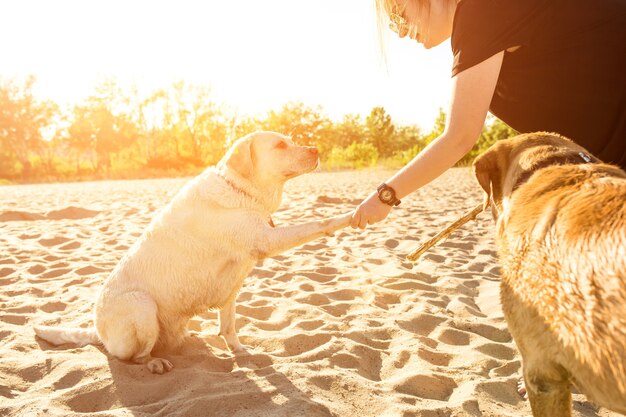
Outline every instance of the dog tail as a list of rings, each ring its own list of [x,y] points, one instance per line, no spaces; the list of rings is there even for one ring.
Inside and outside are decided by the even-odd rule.
[[[89,344],[102,344],[97,334],[95,328],[83,329],[85,328],[70,328],[41,326],[35,326],[34,329],[36,335],[54,345],[59,345],[67,343],[73,343],[82,346]]]

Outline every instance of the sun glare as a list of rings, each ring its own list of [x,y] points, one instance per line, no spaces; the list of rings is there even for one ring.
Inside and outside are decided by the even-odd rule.
[[[162,88],[179,79],[198,85],[210,85],[215,97],[245,113],[263,112],[291,101],[300,101],[310,105],[321,105],[333,118],[352,113],[366,114],[375,106],[383,106],[398,120],[430,127],[439,107],[447,103],[449,91],[449,51],[427,53],[419,46],[390,38],[389,73],[380,64],[375,42],[373,4],[359,0],[341,1],[323,0],[315,2],[285,0],[228,2],[222,1],[132,2],[32,1],[2,2],[0,12],[5,18],[0,30],[0,37],[13,40],[5,44],[1,76],[16,77],[34,74],[39,78],[36,87],[40,94],[61,103],[74,104],[90,94],[99,80],[110,77],[144,91]]]

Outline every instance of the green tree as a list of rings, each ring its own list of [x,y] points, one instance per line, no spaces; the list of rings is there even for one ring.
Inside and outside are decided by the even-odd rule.
[[[128,107],[128,103],[120,88],[114,81],[106,80],[97,86],[94,94],[88,97],[84,104],[75,106],[73,110],[73,119],[68,129],[69,135],[67,144],[78,153],[88,153],[93,168],[96,172],[109,171],[112,166],[112,156],[122,150],[132,145],[137,137],[138,131]]]
[[[359,114],[346,114],[338,123],[328,119],[321,128],[315,144],[318,148],[322,159],[329,157],[330,153],[333,148],[345,148],[349,146],[353,143],[365,143],[366,139],[366,128]]]
[[[440,107],[432,129],[429,133],[424,139],[425,146],[427,145],[441,135],[445,131],[447,116],[444,110]]]
[[[496,141],[505,139],[520,134],[501,120],[493,115],[489,114],[484,125],[480,136],[470,152],[463,157],[456,165],[465,166],[470,165],[474,160],[477,157],[495,143]]]
[[[20,175],[22,179],[29,179],[32,175],[32,169],[31,156],[44,145],[43,131],[50,128],[54,117],[58,110],[58,106],[49,101],[41,101],[36,99],[33,94],[33,87],[36,81],[35,77],[31,75],[21,84],[11,79],[0,80],[0,156],[4,167],[0,169],[0,173],[4,176]]]
[[[395,128],[390,115],[388,115],[383,107],[374,107],[366,119],[366,125],[368,142],[374,146],[378,151],[379,154],[384,157],[389,156],[393,153],[394,148],[393,144]]]
[[[268,112],[266,118],[258,121],[259,127],[264,130],[275,131],[290,136],[297,143],[301,145],[312,146],[317,143],[321,131],[323,127],[328,120],[321,112],[321,106],[309,107],[300,102],[291,102],[286,104],[278,111],[272,110]]]

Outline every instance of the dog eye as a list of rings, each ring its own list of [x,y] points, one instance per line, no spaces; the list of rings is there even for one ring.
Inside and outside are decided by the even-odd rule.
[[[275,148],[279,149],[283,149],[287,148],[287,143],[283,141],[279,142],[275,145]]]

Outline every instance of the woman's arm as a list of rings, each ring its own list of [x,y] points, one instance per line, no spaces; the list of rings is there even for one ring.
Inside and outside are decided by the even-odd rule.
[[[503,51],[460,73],[453,78],[452,99],[448,118],[444,132],[432,142],[410,162],[385,182],[396,191],[396,196],[400,199],[432,181],[452,166],[468,153],[479,138],[495,88],[503,59]],[[380,201],[375,190],[356,210],[351,222],[352,227],[364,228],[368,225],[383,220],[392,208]]]

